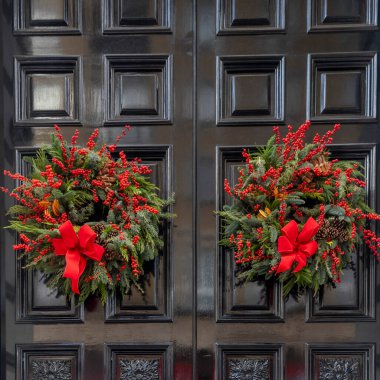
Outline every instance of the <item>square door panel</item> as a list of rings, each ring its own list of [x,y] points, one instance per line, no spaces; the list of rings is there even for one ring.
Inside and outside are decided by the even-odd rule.
[[[28,93],[30,97],[29,109],[27,111],[27,118],[35,118],[47,116],[54,117],[72,117],[74,109],[73,99],[70,95],[73,90],[73,74],[56,74],[51,74],[53,75],[43,74],[30,74],[27,79],[28,80],[27,87]]]
[[[315,122],[371,122],[376,121],[376,91],[377,81],[376,77],[377,65],[377,53],[369,52],[362,53],[326,54],[313,54],[309,56],[309,72],[308,89],[309,93],[307,114],[309,119]]]
[[[218,0],[217,7],[217,13],[218,35],[239,34],[251,34],[274,33],[285,32],[285,0]]]
[[[218,299],[217,308],[217,322],[279,322],[283,321],[284,313],[284,301],[281,294],[281,286],[278,284],[274,284],[266,282],[257,282],[239,283],[236,276],[238,268],[236,267],[233,252],[223,247],[219,247],[218,256],[218,286],[217,295]],[[239,174],[239,170],[244,164],[241,154],[243,148],[238,148],[218,147],[218,192],[217,197],[220,210],[230,200],[225,197],[223,187],[224,179],[227,178],[232,186],[237,183],[237,179]]]
[[[158,257],[144,265],[144,277],[142,283],[144,290],[144,295],[134,286],[128,294],[123,295],[115,293],[109,295],[105,308],[106,322],[113,322],[117,323],[126,322],[170,322],[172,317],[172,300],[170,291],[171,265],[170,237],[171,231],[170,222],[166,222],[162,228],[162,234],[165,244]],[[149,166],[152,171],[150,178],[151,182],[160,188],[160,197],[164,198],[168,198],[172,192],[171,163],[171,146],[156,146],[152,147],[146,146],[139,148],[133,147],[120,147],[120,149],[125,150],[128,158],[140,157],[143,164]]]
[[[365,77],[363,77],[364,71],[348,71],[326,72],[321,74],[320,82],[321,90],[320,105],[319,114],[337,114],[341,113],[362,114],[365,112],[365,92],[362,83],[365,83]]]
[[[361,344],[349,342],[344,344],[306,344],[306,366],[307,380],[332,379],[351,379],[370,380],[374,379],[375,361],[375,344]]]
[[[340,283],[336,288],[323,288],[315,299],[310,293],[307,299],[307,314],[306,321],[311,322],[349,322],[363,320],[375,320],[375,278],[376,264],[375,259],[362,243],[353,255],[353,260],[352,267],[345,270]],[[374,186],[376,182],[376,148],[374,144],[357,144],[353,145],[330,146],[331,158],[343,161],[355,161],[360,163],[364,167],[363,172],[367,185],[367,203],[372,207],[376,205],[375,198]]]
[[[124,34],[147,33],[171,33],[171,13],[172,5],[171,0],[103,0],[104,7],[103,12],[103,30],[104,34]]]
[[[224,344],[216,344],[216,372],[215,379],[221,380],[248,379],[273,380],[283,380],[283,352],[281,345],[271,344],[238,344],[234,345]]]
[[[71,299],[61,295],[59,297],[56,292],[46,286],[41,272],[35,270],[31,271],[25,268],[27,263],[24,257],[16,261],[16,268],[17,272],[16,281],[16,323],[79,323],[83,322],[84,316],[84,307],[75,305],[74,298]],[[24,157],[35,157],[36,149],[26,148],[26,149],[16,149],[16,171],[27,177],[30,173],[31,165],[23,160]]]
[[[158,13],[158,7],[157,0],[123,0],[119,2],[121,7],[120,12],[121,16],[120,23],[122,25],[136,25],[145,23],[148,24],[157,25],[159,16]]]
[[[228,125],[234,126],[271,124],[283,121],[284,107],[284,58],[276,56],[229,56],[227,57],[219,57],[218,61],[217,80],[217,123],[219,126]]]
[[[147,125],[162,124],[170,124],[172,112],[172,76],[171,72],[172,68],[171,60],[171,56],[143,55],[131,55],[127,56],[106,56],[105,61],[105,66],[106,120],[105,125],[122,125],[129,123],[136,125],[141,124]]]
[[[19,344],[16,346],[17,364],[17,379],[24,380],[66,379],[73,380],[82,380],[83,358],[84,347],[80,344],[36,344]]]
[[[105,344],[105,369],[106,379],[113,380],[131,379],[162,380],[173,380],[173,347],[171,343],[165,343],[161,344]]]
[[[80,125],[80,118],[82,106],[81,99],[81,61],[79,57],[72,57],[64,56],[62,57],[16,57],[15,62],[15,125],[28,126],[51,125],[57,123],[61,125],[67,124],[72,125]]]
[[[14,28],[15,34],[81,34],[82,12],[82,0],[14,0]]]
[[[308,16],[309,32],[341,31],[370,30],[377,28],[378,18],[377,0],[308,0]]]
[[[119,82],[120,80],[119,93],[119,100],[117,104],[119,108],[116,112],[122,115],[137,115],[141,114],[154,115],[158,115],[159,109],[158,95],[159,77],[155,74],[148,75],[130,74],[120,74]]]

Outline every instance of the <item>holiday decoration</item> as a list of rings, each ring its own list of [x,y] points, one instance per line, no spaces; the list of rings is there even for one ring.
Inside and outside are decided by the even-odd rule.
[[[379,257],[380,240],[371,229],[370,221],[379,220],[380,216],[367,205],[363,169],[358,163],[331,159],[326,145],[331,144],[334,134],[341,128],[338,124],[322,136],[316,134],[311,143],[305,143],[305,135],[310,127],[310,122],[306,122],[294,132],[290,125],[285,137],[281,137],[279,127],[274,127],[274,133],[265,146],[249,153],[245,148],[242,154],[246,164],[241,167],[237,183],[232,187],[226,178],[224,183],[225,191],[233,200],[219,212],[223,236],[220,244],[233,250],[238,274],[241,279],[250,280],[273,280],[283,282],[283,292],[285,296],[290,293],[297,295],[309,287],[315,294],[322,285],[335,285],[340,282],[343,270],[352,264],[352,258],[356,253],[360,242],[364,241],[370,252]]]
[[[78,130],[72,137],[70,146],[64,139],[58,126],[55,126],[56,133],[52,135],[51,144],[42,146],[37,152],[35,157],[25,158],[31,165],[31,174],[27,177],[7,171],[3,173],[19,183],[12,192],[5,188],[1,188],[18,202],[9,209],[10,227],[18,232],[20,242],[13,247],[25,258],[28,268],[40,270],[44,275],[47,285],[60,293],[70,296],[74,293],[79,294],[79,302],[84,302],[90,294],[98,294],[104,304],[109,291],[119,290],[125,294],[133,284],[143,292],[141,281],[144,262],[154,259],[164,245],[159,231],[163,220],[170,218],[170,214],[163,211],[173,200],[162,200],[158,195],[156,186],[150,182],[148,176],[151,170],[138,159],[128,160],[124,151],[116,152],[116,144],[95,147],[99,131],[95,129],[84,148],[77,146]],[[127,125],[117,139],[117,143],[126,133]]]

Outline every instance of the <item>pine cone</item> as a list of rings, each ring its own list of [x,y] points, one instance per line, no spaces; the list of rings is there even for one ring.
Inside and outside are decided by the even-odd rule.
[[[329,165],[324,155],[320,155],[316,157],[315,157],[309,161],[313,164],[314,168],[314,169],[318,169],[321,172],[325,172],[329,170]]]
[[[346,223],[344,220],[340,220],[337,217],[331,220],[325,219],[322,226],[318,231],[316,235],[316,239],[324,239],[329,241],[333,240],[337,240],[341,243],[347,241],[349,237],[347,231]]]
[[[114,175],[110,175],[110,171],[108,167],[103,167],[99,172],[95,180],[99,181],[102,183],[102,187],[108,190],[111,188],[116,181],[116,179]]]
[[[96,232],[97,236],[95,241],[98,245],[99,244],[105,248],[105,250],[104,254],[106,258],[106,259],[110,261],[115,260],[119,257],[119,253],[111,250],[107,248],[107,242],[114,237],[118,236],[118,232],[114,230],[109,231],[105,239],[101,239],[101,235],[105,229],[105,225],[101,223],[97,223],[92,229]]]
[[[316,169],[321,172],[325,172],[329,170],[329,164],[324,155],[320,155],[316,157],[315,157],[310,160],[310,162],[313,166],[312,170]],[[304,182],[309,183],[313,181],[314,175],[313,171],[309,171],[302,175],[301,178]]]
[[[104,224],[100,223],[99,223],[92,227],[92,230],[97,234],[95,242],[99,243],[100,241],[101,234],[102,234],[105,228]]]

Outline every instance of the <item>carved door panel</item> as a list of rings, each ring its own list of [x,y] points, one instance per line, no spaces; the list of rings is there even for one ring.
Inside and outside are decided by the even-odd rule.
[[[161,196],[166,197],[173,192],[177,193],[175,211],[179,216],[164,228],[165,246],[158,258],[146,266],[145,291],[144,297],[134,288],[130,294],[110,296],[104,307],[94,300],[76,308],[74,301],[59,297],[45,286],[38,272],[33,273],[25,271],[23,261],[16,260],[12,247],[16,237],[8,231],[2,231],[2,273],[1,277],[2,327],[1,339],[3,350],[0,378],[27,380],[62,379],[78,380],[117,379],[192,379],[192,325],[193,279],[192,264],[192,60],[191,54],[192,8],[191,2],[170,0],[5,0],[2,4],[2,102],[3,106],[1,163],[2,169],[16,170],[26,174],[30,169],[22,157],[34,155],[38,145],[49,142],[54,123],[60,125],[65,137],[70,137],[77,127],[81,132],[81,143],[85,142],[95,126],[100,128],[100,139],[106,143],[112,142],[126,123],[134,128],[120,144],[130,158],[138,156],[152,169],[151,180],[161,188]],[[5,204],[1,203],[1,216],[10,203],[8,199]],[[5,186],[12,187],[12,181],[6,181]],[[2,226],[7,223],[3,215]]]
[[[199,379],[286,379],[290,380],[345,379],[374,379],[380,368],[375,363],[376,348],[379,344],[379,303],[376,288],[375,263],[361,248],[357,254],[354,273],[348,270],[338,288],[321,293],[315,300],[309,293],[297,303],[291,299],[286,302],[281,298],[281,287],[255,283],[238,286],[234,277],[234,262],[232,253],[218,247],[219,225],[211,211],[226,203],[222,181],[227,177],[231,183],[236,183],[243,147],[254,148],[265,143],[271,134],[273,125],[280,125],[285,130],[287,124],[299,125],[306,119],[312,120],[312,131],[324,132],[336,122],[342,123],[343,127],[331,148],[333,156],[349,160],[354,159],[363,163],[368,183],[368,202],[373,206],[378,205],[376,188],[378,184],[376,151],[379,138],[377,103],[378,6],[376,1],[282,0],[203,0],[198,2],[197,33],[198,54],[197,59],[197,202],[198,207],[197,300],[197,364]]]

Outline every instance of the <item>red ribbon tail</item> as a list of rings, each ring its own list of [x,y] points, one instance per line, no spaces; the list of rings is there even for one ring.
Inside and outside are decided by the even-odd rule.
[[[81,275],[80,271],[81,267],[81,259],[80,253],[78,250],[74,249],[68,249],[66,255],[66,265],[65,270],[63,274],[63,277],[68,278],[71,280],[72,290],[74,292],[78,294],[79,294],[79,287],[78,287],[80,275]]]
[[[301,270],[306,266],[307,260],[306,256],[301,252],[299,252],[296,257],[295,261],[297,261],[297,265],[295,269],[292,271],[295,273],[300,271]]]
[[[291,269],[292,266],[294,261],[295,261],[296,257],[294,254],[290,254],[288,255],[282,255],[281,260],[278,267],[276,272],[277,274],[283,272],[287,271],[287,270]]]

